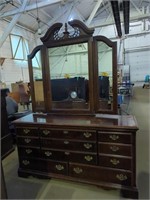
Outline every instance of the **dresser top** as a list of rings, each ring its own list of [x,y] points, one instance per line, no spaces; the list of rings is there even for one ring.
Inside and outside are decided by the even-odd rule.
[[[65,127],[81,127],[98,128],[102,127],[109,128],[121,128],[134,129],[138,129],[138,126],[135,117],[131,115],[120,115],[100,114],[88,116],[76,115],[66,115],[46,114],[37,114],[31,113],[33,114],[26,115],[26,116],[16,120],[14,122],[16,126],[21,125],[29,124],[31,125],[36,124],[37,126],[40,125],[44,124],[46,126],[57,126],[57,128],[64,126]]]

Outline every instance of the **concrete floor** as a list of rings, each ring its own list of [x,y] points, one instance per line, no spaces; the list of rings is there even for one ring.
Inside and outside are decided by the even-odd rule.
[[[39,179],[32,177],[27,178],[22,178],[18,177],[17,173],[18,165],[18,161],[17,149],[6,158],[2,161],[4,172],[7,191],[8,199],[93,199],[123,199],[120,196],[120,192],[116,190],[106,190],[90,185],[55,179]],[[139,126],[139,130],[137,133],[137,184],[139,191],[139,199],[150,199],[149,190],[149,186],[150,175],[149,171],[150,167],[149,164],[150,159],[149,154],[149,138],[150,126],[149,122],[150,116],[150,98],[149,89],[142,89],[142,87],[134,87],[133,91],[133,95],[130,100],[128,105],[124,104],[121,109],[123,109],[122,114],[128,113],[135,115]]]

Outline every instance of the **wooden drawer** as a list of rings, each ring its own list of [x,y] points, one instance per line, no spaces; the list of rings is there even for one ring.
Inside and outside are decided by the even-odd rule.
[[[45,172],[52,173],[67,175],[68,175],[68,166],[67,162],[53,161],[48,160],[44,160],[42,161],[43,165],[41,165],[41,170]]]
[[[95,152],[97,151],[97,147],[96,143],[92,142],[76,141],[67,140],[63,140],[47,139],[41,139],[41,146],[47,148],[60,149],[67,150],[82,151],[91,152]]]
[[[20,157],[40,157],[40,148],[32,148],[28,147],[30,148],[24,147],[18,147],[18,153]]]
[[[28,158],[22,157],[20,158],[19,159],[20,168],[25,169],[42,170],[41,169],[41,164],[42,166],[41,160]]]
[[[103,142],[119,143],[130,144],[132,143],[131,138],[131,133],[126,133],[110,132],[104,132],[98,131],[98,141]]]
[[[80,131],[76,130],[65,130],[49,129],[40,129],[40,132],[42,137],[57,138],[71,139],[78,140],[85,140],[96,141],[96,131],[88,130],[90,131],[84,130]]]
[[[40,145],[40,141],[39,138],[35,137],[17,137],[17,144],[18,146],[22,145],[29,146],[39,146]]]
[[[16,129],[17,135],[18,136],[37,136],[38,138],[39,134],[39,133],[37,128],[27,127],[23,127],[22,128],[18,128]]]
[[[52,150],[42,149],[41,154],[43,158],[46,158],[52,160],[68,161],[81,163],[92,164],[96,165],[97,163],[97,154],[91,153],[76,152],[64,151],[56,151]]]
[[[85,165],[70,163],[69,168],[69,175],[77,178],[91,181],[104,182],[114,183],[124,185],[131,185],[131,172],[123,170],[103,168],[104,167],[98,167],[90,165]]]
[[[104,143],[100,143],[99,141],[98,146],[98,152],[102,154],[110,154],[119,155],[128,156],[132,156],[132,146],[130,145],[126,145],[128,144],[124,145],[122,144],[108,143],[110,144]]]
[[[123,158],[119,156],[109,156],[99,155],[99,165],[101,166],[113,168],[123,169],[130,170],[132,169],[131,164],[131,160],[132,162],[131,158]]]

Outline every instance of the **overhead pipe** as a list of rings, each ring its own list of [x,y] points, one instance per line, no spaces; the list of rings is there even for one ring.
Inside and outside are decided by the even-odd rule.
[[[130,0],[123,0],[123,10],[124,22],[124,26],[125,34],[129,34],[129,25],[130,11]]]
[[[119,5],[118,0],[114,1],[115,0],[111,1],[111,5],[112,9],[115,22],[117,30],[118,36],[121,37],[122,36],[121,25],[120,14],[119,9]]]

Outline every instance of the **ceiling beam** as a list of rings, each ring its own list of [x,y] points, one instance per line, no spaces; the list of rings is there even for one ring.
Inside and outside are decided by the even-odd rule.
[[[13,18],[10,23],[4,31],[3,34],[0,39],[0,47],[1,47],[7,38],[9,34],[17,22],[21,14],[22,13],[17,13],[19,14],[16,14]],[[22,5],[19,10],[24,10],[27,4],[28,0],[24,0]]]
[[[59,3],[62,1],[60,0],[52,0],[50,1],[46,1],[40,2],[36,4],[33,4],[25,7],[27,8],[25,10],[21,9],[15,9],[11,11],[6,12],[2,14],[0,14],[0,18],[2,18],[14,15],[19,13],[26,12],[37,9],[38,6],[38,9],[48,6],[54,4]]]
[[[86,22],[86,25],[89,26],[95,15],[101,4],[103,0],[98,0],[94,8]]]

